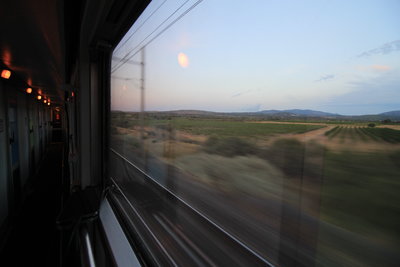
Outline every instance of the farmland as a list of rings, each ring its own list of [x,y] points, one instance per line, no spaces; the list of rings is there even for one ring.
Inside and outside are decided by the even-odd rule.
[[[261,124],[251,123],[244,121],[239,121],[216,119],[197,119],[179,118],[172,120],[147,120],[145,124],[147,126],[158,128],[170,127],[176,130],[195,135],[202,135],[230,136],[253,137],[264,137],[278,134],[301,133],[325,127],[323,125],[307,124],[297,124],[295,123],[287,124],[265,123]],[[138,122],[134,123],[131,122],[130,126],[139,126]]]
[[[256,233],[253,237],[245,236],[239,231],[232,230],[235,235],[257,250],[259,244],[266,242],[260,230],[266,226],[275,231],[290,232],[297,227],[281,226],[279,221],[262,219],[266,211],[265,203],[280,203],[282,211],[276,211],[275,217],[282,216],[281,221],[291,220],[293,210],[297,210],[310,222],[319,222],[319,230],[308,235],[317,238],[318,247],[315,252],[320,265],[346,265],[377,266],[381,263],[391,267],[397,259],[395,251],[400,249],[398,238],[400,234],[396,225],[400,214],[398,193],[400,189],[400,132],[395,125],[373,125],[369,122],[316,122],[298,121],[294,122],[268,121],[214,117],[210,116],[197,118],[182,115],[170,118],[166,116],[148,116],[141,124],[137,113],[113,113],[111,128],[113,145],[123,146],[126,153],[155,157],[162,165],[171,166],[188,175],[186,181],[209,190],[208,197],[192,195],[187,197],[205,213],[209,212],[204,206],[212,207],[216,205],[216,196],[221,197],[226,205],[231,206],[232,213],[246,221],[250,219]],[[226,221],[226,211],[215,212],[213,220],[222,224]],[[365,252],[372,249],[386,250],[385,256]],[[316,246],[311,239],[302,241],[301,246]],[[281,234],[281,240],[292,240],[290,234]],[[280,245],[270,240],[272,247]],[[145,161],[139,162],[146,168]]]
[[[386,142],[395,144],[400,143],[400,135],[398,130],[387,128],[360,127],[358,126],[336,126],[324,134],[330,139],[338,138],[342,140],[347,140],[356,141],[360,140],[366,142],[374,141],[379,142]]]

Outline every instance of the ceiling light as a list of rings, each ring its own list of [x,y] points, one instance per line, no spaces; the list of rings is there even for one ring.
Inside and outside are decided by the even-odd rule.
[[[7,70],[2,70],[1,75],[1,77],[5,79],[9,79],[11,75],[11,71]]]
[[[39,94],[37,97],[38,100],[41,100],[42,98],[41,94],[40,96]]]
[[[26,93],[31,94],[32,92],[32,88],[27,88],[26,91]]]
[[[45,98],[43,102],[46,104],[47,102],[47,100]]]

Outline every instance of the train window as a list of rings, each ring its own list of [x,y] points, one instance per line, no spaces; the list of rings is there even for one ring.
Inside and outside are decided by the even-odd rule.
[[[393,1],[197,1],[193,0],[171,1],[153,1],[113,51],[111,73],[110,178],[114,186],[114,207],[131,227],[150,255],[159,264],[167,262],[178,265],[247,266],[267,265],[292,266],[394,266],[400,262],[399,216],[400,208],[400,78],[399,2]]]

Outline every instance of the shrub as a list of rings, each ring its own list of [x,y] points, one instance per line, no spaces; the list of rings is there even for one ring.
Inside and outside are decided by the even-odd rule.
[[[368,127],[372,127],[371,128],[376,126],[375,123],[370,123],[369,122]]]
[[[141,144],[139,139],[133,136],[129,135],[125,135],[125,140],[124,140],[127,144],[128,145],[132,147],[133,148],[138,149],[142,147],[142,144]]]
[[[112,126],[110,128],[110,132],[112,135],[116,135],[120,133],[119,132],[117,128],[118,127]]]
[[[228,157],[241,156],[251,154],[257,154],[258,150],[256,146],[247,141],[237,137],[233,137],[219,138],[215,136],[210,136],[207,141],[203,145],[204,151],[210,154],[216,154]]]
[[[263,158],[269,161],[279,168],[286,174],[291,177],[296,176],[302,173],[303,169],[305,148],[304,143],[301,142],[295,139],[281,139],[273,143],[271,147],[263,152],[262,155]]]

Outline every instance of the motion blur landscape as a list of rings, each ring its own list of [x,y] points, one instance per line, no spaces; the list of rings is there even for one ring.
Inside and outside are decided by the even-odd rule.
[[[249,1],[153,0],[113,52],[111,71],[111,110],[110,121],[112,176],[136,211],[166,245],[183,266],[199,265],[222,266],[323,266],[398,266],[400,259],[400,86],[400,2],[388,0],[352,1],[275,1],[255,0]],[[195,246],[193,254],[201,261],[184,261],[183,251]],[[183,241],[178,238],[184,232]]]
[[[140,113],[113,111],[111,117],[112,148],[126,156],[155,179],[184,199],[208,217],[272,262],[278,262],[279,257],[287,257],[287,266],[291,266],[291,261],[307,265],[316,258],[317,265],[378,266],[395,266],[399,259],[399,233],[398,223],[400,211],[400,194],[400,126],[398,112],[391,116],[377,115],[372,117],[381,120],[370,121],[371,117],[323,116],[315,117],[282,112],[272,114],[254,113],[219,113],[196,111],[146,112],[141,122]]]

